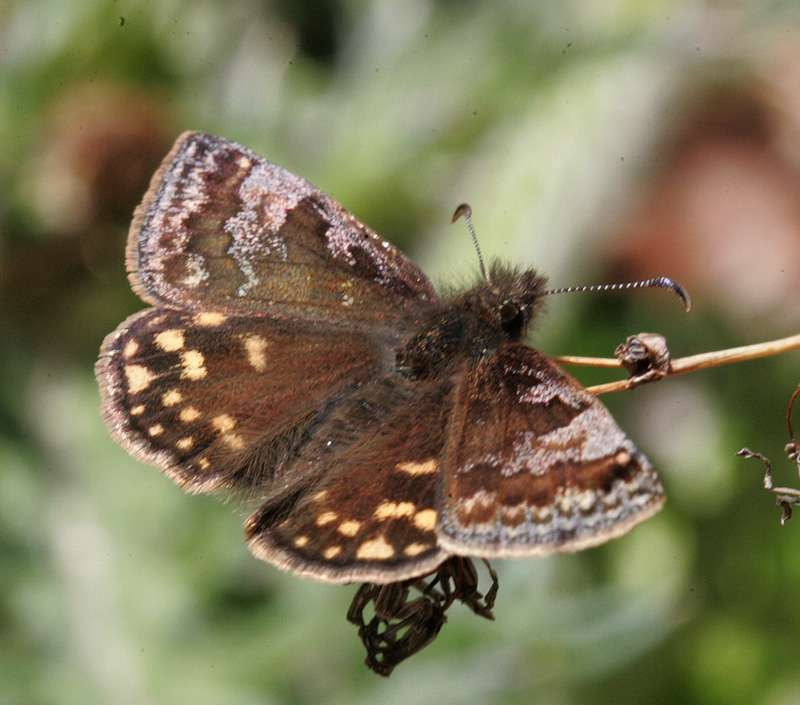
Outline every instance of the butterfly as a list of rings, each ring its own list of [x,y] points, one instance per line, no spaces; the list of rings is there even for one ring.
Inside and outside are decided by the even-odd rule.
[[[442,296],[412,261],[313,185],[236,143],[193,131],[180,136],[155,176],[134,218],[126,249],[131,286],[151,307],[131,316],[104,340],[96,370],[105,421],[113,437],[137,459],[156,467],[189,492],[233,492],[254,503],[244,531],[254,556],[301,575],[332,582],[393,583],[429,574],[453,556],[522,557],[585,549],[621,535],[659,510],[665,497],[655,470],[596,398],[543,353],[523,343],[545,292],[546,278],[535,271],[496,264],[470,287]]]

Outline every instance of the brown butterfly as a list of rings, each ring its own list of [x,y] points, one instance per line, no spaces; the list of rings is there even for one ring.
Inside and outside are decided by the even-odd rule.
[[[129,232],[127,261],[133,288],[152,307],[130,317],[104,341],[96,371],[102,393],[104,418],[113,436],[136,458],[157,467],[188,492],[235,491],[256,500],[258,507],[246,522],[247,542],[254,555],[302,575],[335,582],[392,583],[429,574],[451,556],[539,556],[591,547],[622,534],[660,509],[663,489],[651,465],[623,433],[602,404],[544,354],[523,344],[544,292],[545,276],[497,264],[469,289],[439,297],[418,266],[323,193],[300,178],[232,142],[205,134],[182,134],[154,178]]]

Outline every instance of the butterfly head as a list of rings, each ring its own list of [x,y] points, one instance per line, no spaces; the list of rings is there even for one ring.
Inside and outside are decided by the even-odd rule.
[[[489,270],[488,277],[463,294],[457,303],[465,309],[475,315],[494,332],[499,342],[516,342],[525,337],[541,299],[547,279],[532,269],[522,270],[499,263],[494,263]]]
[[[489,331],[495,331],[496,342],[516,342],[523,338],[529,327],[537,303],[541,298],[547,279],[533,270],[519,270],[495,261],[488,271],[485,265],[471,217],[471,208],[467,203],[463,203],[457,207],[452,219],[452,223],[461,217],[465,218],[476,252],[482,276],[481,282],[476,286],[465,293],[460,301],[456,298],[456,305],[462,307],[464,311],[471,312],[488,326]]]

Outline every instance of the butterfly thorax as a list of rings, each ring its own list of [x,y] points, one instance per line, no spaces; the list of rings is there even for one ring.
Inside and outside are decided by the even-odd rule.
[[[476,285],[464,291],[457,292],[448,297],[424,321],[417,331],[396,352],[397,367],[404,375],[415,379],[439,374],[464,359],[482,359],[490,355],[502,344],[522,341],[530,327],[546,278],[531,270],[518,271],[495,263],[490,272],[489,281],[483,279]]]

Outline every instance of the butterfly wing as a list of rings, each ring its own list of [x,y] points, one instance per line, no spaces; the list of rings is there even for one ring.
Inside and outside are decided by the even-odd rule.
[[[152,180],[150,188],[136,213],[128,241],[128,265],[134,290],[149,303],[178,308],[200,307],[228,314],[265,315],[308,320],[325,320],[349,325],[396,326],[437,298],[428,279],[407,257],[311,184],[235,143],[209,135],[189,132],[180,136]]]
[[[95,370],[101,387],[103,416],[115,439],[135,457],[159,468],[185,489],[198,492],[225,489],[263,492],[278,481],[287,456],[331,404],[381,373],[389,364],[385,347],[356,329],[340,330],[262,317],[231,316],[218,312],[193,312],[151,308],[130,317],[105,341]]]
[[[266,501],[246,522],[249,547],[256,556],[303,575],[334,582],[364,581],[383,584],[428,574],[449,556],[437,543],[435,499],[445,430],[452,402],[452,387],[444,383],[415,384],[392,374],[365,389],[337,409],[337,413],[318,433],[313,446],[299,459],[292,472],[303,479]],[[350,428],[357,428],[357,442],[326,456],[322,450],[339,439]]]
[[[583,387],[540,352],[521,344],[506,344],[463,377],[456,392],[453,415],[449,427],[440,492],[438,533],[440,546],[453,553],[489,557],[547,555],[556,552],[581,550],[621,535],[659,510],[663,502],[663,490],[652,466],[623,433],[603,405]]]

